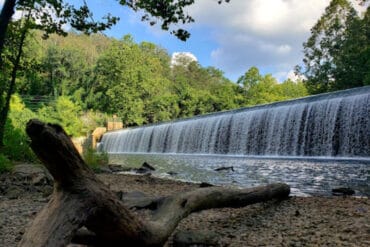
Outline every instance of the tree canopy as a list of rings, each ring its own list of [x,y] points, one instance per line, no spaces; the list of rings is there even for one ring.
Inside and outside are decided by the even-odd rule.
[[[119,18],[108,13],[101,20],[95,21],[92,13],[85,0],[81,5],[70,4],[62,0],[5,0],[0,15],[0,67],[1,71],[0,102],[0,149],[3,145],[3,138],[6,119],[8,115],[11,95],[15,92],[15,86],[18,69],[19,70],[25,39],[29,30],[39,30],[43,31],[43,38],[47,38],[52,34],[56,34],[66,36],[67,32],[63,29],[64,25],[69,25],[76,31],[87,34],[96,33],[109,28],[118,22]],[[160,0],[153,1],[145,0],[121,0],[118,4],[128,7],[137,12],[143,13],[142,17],[142,21],[146,21],[151,25],[159,24],[163,30],[167,30],[181,40],[185,41],[190,35],[189,31],[179,28],[173,28],[173,24],[187,24],[195,20],[186,12],[184,8],[194,3],[194,0],[168,0],[164,1]],[[15,59],[7,68],[5,60],[9,58],[4,50],[4,46],[11,36],[8,34],[15,31],[6,32],[11,24],[11,19],[17,9],[27,15],[25,23],[20,22],[22,27],[20,33],[20,37],[17,41],[17,53],[14,55]],[[63,79],[70,77],[72,72],[82,68],[78,67],[74,68],[67,68],[70,70],[60,70],[58,64],[60,62],[57,51],[50,47],[49,51],[53,54],[48,62],[49,68],[50,82],[62,85],[62,90],[67,90]],[[69,59],[75,59],[73,53],[67,55]],[[7,44],[9,50],[11,50],[12,45]],[[53,89],[57,89],[56,85],[52,85]],[[55,96],[59,93],[55,90],[54,94]],[[221,3],[224,1],[220,0],[217,3]]]
[[[66,37],[52,35],[46,40],[42,40],[42,32],[33,32],[28,36],[21,62],[22,66],[18,73],[16,92],[21,95],[27,106],[39,115],[44,121],[64,123],[66,129],[69,134],[77,135],[84,132],[76,118],[83,116],[83,111],[97,111],[112,115],[116,114],[121,118],[126,126],[153,123],[218,111],[233,109],[244,106],[303,96],[307,94],[302,90],[298,89],[303,84],[291,82],[291,88],[281,90],[288,82],[280,84],[270,75],[261,75],[258,69],[253,66],[242,78],[248,81],[254,80],[253,86],[245,83],[235,84],[225,77],[223,71],[213,67],[203,67],[197,62],[184,59],[175,64],[171,63],[171,57],[165,49],[149,42],[136,43],[129,34],[118,40],[106,37],[100,34],[86,35],[72,32]],[[57,106],[59,101],[66,102],[71,101],[75,106],[64,104],[69,110],[65,120],[60,117],[62,108]],[[250,71],[255,71],[256,78],[251,78]],[[74,125],[77,131],[73,132],[68,126]],[[68,120],[74,120],[76,124],[67,124]]]
[[[265,75],[261,75],[259,69],[253,66],[242,76],[238,79],[238,83],[242,85],[245,96],[245,104],[249,106],[284,100],[301,97],[308,95],[307,89],[301,81],[293,82],[292,80],[288,79],[282,83],[278,83],[276,79],[270,74]]]
[[[297,69],[306,78],[305,82],[308,88],[311,93],[320,93],[360,86],[369,85],[370,62],[369,49],[370,45],[369,36],[369,14],[370,10],[368,6],[363,18],[356,11],[349,1],[345,0],[332,0],[324,13],[311,30],[311,35],[307,41],[303,44],[304,52],[303,67]]]
[[[30,12],[33,25],[32,29],[44,30],[44,38],[48,37],[51,33],[55,33],[65,36],[68,34],[62,27],[67,24],[74,29],[82,32],[86,34],[96,33],[109,28],[113,25],[117,24],[119,18],[108,13],[100,20],[96,21],[93,17],[93,13],[90,9],[86,1],[79,5],[68,3],[62,0],[5,0],[0,16],[0,55],[2,52],[7,28],[15,11],[16,10]],[[184,41],[190,37],[190,33],[182,28],[173,28],[173,24],[184,24],[194,22],[194,20],[184,9],[193,4],[195,0],[136,0],[119,0],[119,5],[130,7],[133,11],[142,13],[142,21],[148,22],[151,26],[158,24],[164,30],[170,30],[170,33]],[[224,2],[220,0],[219,4]],[[225,0],[226,3],[230,0]]]
[[[11,104],[11,94],[18,93],[18,100],[27,116],[35,116],[49,122],[61,123],[70,136],[84,135],[92,128],[103,122],[103,118],[109,115],[117,115],[124,122],[124,126],[133,126],[189,117],[196,115],[283,100],[305,96],[309,93],[317,93],[369,84],[369,8],[363,16],[359,16],[346,0],[333,0],[322,17],[312,29],[312,36],[304,45],[305,65],[300,71],[306,78],[302,81],[293,82],[289,79],[280,83],[270,74],[261,74],[257,67],[251,67],[234,83],[224,76],[224,72],[214,67],[203,67],[195,60],[180,54],[175,63],[171,61],[171,56],[164,48],[149,42],[136,43],[131,35],[126,35],[119,39],[109,38],[99,33],[94,32],[114,24],[112,19],[107,19],[103,22],[94,22],[89,10],[85,10],[86,23],[91,25],[77,27],[65,37],[60,25],[55,25],[48,28],[35,21],[38,17],[33,14],[38,11],[31,6],[36,6],[43,12],[48,5],[48,0],[29,3],[17,2],[25,10],[23,18],[9,22],[2,59],[0,110],[5,113],[7,98],[11,108],[18,104]],[[5,136],[23,134],[16,122],[22,117],[18,110],[11,110],[11,118],[3,118]],[[121,1],[120,3],[138,11],[148,8],[158,1]],[[67,6],[61,1],[54,1],[54,7],[63,8],[60,13],[66,15],[63,23],[72,22],[73,16],[62,12],[69,8],[73,11],[82,11],[81,7]],[[169,6],[183,8],[195,1],[169,1]],[[151,22],[151,18],[158,19],[158,25],[164,21],[159,17],[160,13],[149,12],[143,20]],[[172,20],[181,23],[181,18],[190,21],[183,12],[183,17]],[[44,16],[45,21],[57,21]],[[18,139],[19,143],[24,142],[23,137]]]

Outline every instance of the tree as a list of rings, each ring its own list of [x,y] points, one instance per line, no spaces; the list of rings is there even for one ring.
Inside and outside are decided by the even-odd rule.
[[[231,109],[239,107],[243,105],[241,102],[242,96],[239,87],[223,76],[225,74],[220,70],[213,67],[202,68],[193,58],[186,54],[179,54],[176,59],[176,63],[172,63],[171,72],[169,79],[173,82],[175,91],[178,96],[179,113],[178,117],[190,117],[195,115]]]
[[[29,10],[23,24],[23,20],[20,21],[19,33],[16,33],[15,36],[19,35],[19,39],[14,42],[11,38],[11,42],[16,48],[15,53],[10,55],[11,64],[10,68],[6,68],[5,64],[0,60],[0,66],[2,74],[0,77],[2,86],[0,89],[5,90],[0,92],[1,101],[2,105],[0,107],[0,150],[3,148],[4,144],[3,140],[4,138],[5,127],[7,118],[9,112],[11,96],[15,92],[16,82],[16,78],[19,67],[21,60],[23,49],[24,44],[28,30],[30,25],[31,11]],[[1,59],[2,54],[0,52],[0,57]],[[0,48],[4,44],[0,44]],[[10,79],[6,76],[9,75]]]
[[[0,69],[2,70],[3,68],[2,53],[5,41],[5,38],[7,31],[8,26],[11,20],[11,17],[14,13],[14,9],[16,5],[16,0],[11,0],[13,1],[6,1],[5,0],[4,5],[0,14]]]
[[[95,71],[96,77],[94,80],[89,100],[94,108],[106,112],[113,114],[118,114],[123,120],[125,126],[138,125],[171,119],[174,113],[169,107],[174,105],[175,97],[171,91],[171,83],[165,76],[169,67],[169,60],[161,49],[150,43],[135,44],[131,36],[127,35],[121,40],[117,41],[113,41],[111,46],[99,57]]]
[[[60,96],[55,100],[54,104],[40,108],[38,111],[38,117],[43,120],[49,122],[53,123],[57,123],[63,126],[68,134],[71,136],[78,137],[87,133],[83,133],[84,127],[81,118],[80,120],[81,111],[80,107],[72,102],[67,96]]]
[[[0,55],[2,54],[5,42],[6,35],[8,27],[15,10],[31,12],[30,16],[33,21],[33,26],[29,28],[42,30],[45,32],[44,36],[47,37],[52,33],[56,33],[62,35],[67,35],[66,31],[63,30],[63,25],[67,23],[77,30],[87,33],[98,32],[106,29],[117,23],[119,19],[108,14],[108,15],[104,17],[105,22],[97,22],[92,19],[92,14],[85,1],[82,6],[78,7],[64,3],[63,0],[30,0],[32,1],[24,0],[17,1],[15,0],[5,0],[0,16]],[[0,67],[2,63],[0,60]]]
[[[261,76],[259,71],[258,68],[253,66],[242,76],[237,80],[237,83],[242,85],[244,89],[244,90],[248,91],[249,89],[257,84],[262,80],[262,76]]]
[[[101,34],[93,34],[89,36],[72,32],[66,37],[56,35],[52,35],[46,40],[42,39],[42,33],[39,31],[32,31],[28,36],[22,59],[23,66],[17,76],[17,93],[24,95],[32,95],[36,97],[40,95],[58,97],[63,95],[70,96],[72,100],[80,105],[85,111],[87,106],[85,102],[86,97],[90,89],[92,78],[94,78],[94,68],[100,54],[111,44],[111,39]]]
[[[352,21],[348,27],[344,35],[345,37],[341,48],[338,53],[334,58],[335,68],[334,73],[335,83],[332,87],[337,90],[366,85],[370,85],[370,7],[368,7],[363,18],[364,19],[357,18]]]
[[[309,94],[308,93],[307,89],[302,81],[293,81],[290,79],[288,79],[282,83],[278,85],[279,89],[278,91],[281,93],[282,99],[282,100],[286,100],[295,98],[307,96]]]
[[[270,74],[266,74],[268,75],[263,76],[259,82],[255,84],[252,85],[247,91],[247,104],[249,105],[253,105],[264,104],[277,101],[280,101],[284,99],[282,96],[277,80]]]
[[[99,32],[108,28],[117,23],[119,18],[107,14],[102,21],[94,21],[92,13],[85,0],[80,8],[67,3],[62,0],[6,0],[0,14],[0,68],[3,73],[3,63],[2,59],[4,46],[8,27],[15,10],[26,11],[28,13],[26,29],[38,29],[44,31],[44,37],[47,38],[50,34],[55,33],[66,36],[68,34],[63,29],[63,25],[68,24],[76,30],[87,34]],[[123,6],[127,6],[133,10],[143,12],[142,20],[149,22],[150,25],[154,25],[158,22],[163,30],[169,30],[171,24],[183,23],[182,24],[193,22],[193,18],[187,14],[184,8],[194,3],[194,0],[170,0],[164,1],[158,0],[154,1],[144,0],[122,0],[118,2]],[[12,73],[14,78],[10,82],[9,89],[5,101],[0,114],[0,147],[3,146],[3,133],[9,106],[10,97],[14,90],[15,78],[18,66],[13,66],[14,73]],[[171,30],[172,34],[184,41],[190,36],[189,32],[181,28]],[[24,38],[23,38],[18,49],[19,58],[21,57]],[[221,4],[222,0],[217,1]],[[0,94],[3,95],[3,90]]]
[[[45,37],[52,33],[57,33],[65,36],[67,33],[63,29],[63,25],[68,23],[73,29],[83,32],[87,34],[94,33],[105,30],[118,22],[119,18],[107,14],[102,21],[96,21],[92,18],[93,14],[84,0],[80,7],[66,3],[62,0],[23,0],[19,1],[13,0],[5,0],[3,8],[0,15],[0,56],[2,53],[6,32],[15,10],[31,9],[33,13],[32,17],[38,21],[34,28],[45,31]],[[127,6],[137,12],[143,12],[142,21],[146,21],[151,25],[159,24],[163,30],[169,30],[171,24],[183,24],[195,21],[183,8],[193,4],[195,0],[170,0],[164,1],[158,0],[154,1],[144,0],[122,0],[118,2],[123,6]],[[172,29],[170,32],[180,39],[184,41],[191,36],[189,32],[180,28],[178,29]],[[229,3],[229,0],[224,1]],[[221,0],[217,3],[223,2]]]
[[[21,61],[17,74],[16,87],[16,93],[22,94],[35,95],[46,95],[45,90],[45,85],[43,85],[43,77],[41,72],[40,74],[44,50],[38,45],[38,36],[33,32],[28,32],[23,49]],[[9,28],[8,32],[10,32],[14,29],[14,25]]]
[[[282,83],[278,83],[278,81],[270,74],[265,75],[261,75],[258,69],[253,66],[242,76],[238,79],[238,83],[242,85],[242,88],[245,99],[244,100],[244,105],[251,106],[259,104],[263,104],[278,101],[286,100],[305,96],[308,94],[305,85],[301,81],[295,82],[288,79]]]
[[[342,88],[337,85],[337,72],[336,74],[338,56],[340,55],[347,37],[346,34],[350,27],[354,27],[353,23],[355,22],[358,17],[357,12],[347,0],[332,0],[321,17],[311,30],[311,35],[307,41],[303,44],[304,50],[303,68],[298,67],[298,71],[306,77],[305,83],[311,93],[318,93],[331,91]],[[346,83],[352,84],[348,80]]]

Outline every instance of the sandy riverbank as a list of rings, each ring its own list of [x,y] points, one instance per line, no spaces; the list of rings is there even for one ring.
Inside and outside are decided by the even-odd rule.
[[[185,230],[214,232],[217,237],[217,246],[370,246],[370,200],[365,198],[343,197],[292,197],[286,201],[280,202],[261,203],[237,209],[228,208],[207,210],[198,213],[194,213],[180,223],[177,230]],[[17,245],[27,225],[47,202],[51,188],[42,181],[35,185],[28,185],[29,181],[23,181],[24,186],[18,186],[24,191],[17,191],[7,183],[11,182],[8,178],[3,176],[0,180],[0,246],[12,247]],[[197,184],[186,183],[155,178],[147,176],[109,174],[98,174],[99,178],[113,190],[126,192],[133,191],[141,191],[147,194],[158,195],[167,195],[197,188]],[[166,246],[173,246],[170,238]],[[10,194],[8,188],[13,190]]]

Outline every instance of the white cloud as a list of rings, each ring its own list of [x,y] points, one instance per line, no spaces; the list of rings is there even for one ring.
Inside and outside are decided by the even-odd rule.
[[[291,46],[287,44],[280,45],[276,45],[269,43],[264,43],[259,46],[261,51],[266,52],[272,53],[278,55],[280,55],[289,54],[291,50]]]
[[[203,37],[196,37],[198,50],[204,47],[214,49],[209,56],[212,61],[207,63],[224,70],[227,76],[237,78],[252,66],[256,66],[269,73],[275,74],[284,80],[296,64],[300,64],[303,58],[302,45],[310,35],[310,29],[316,22],[329,4],[331,0],[233,0],[228,3],[217,4],[218,0],[198,0],[186,10],[195,19],[195,23],[181,26],[194,34],[197,30],[201,30]],[[157,37],[165,36],[165,32],[157,25],[151,26],[141,22],[137,12],[130,17],[131,22],[140,23],[151,34]],[[208,41],[213,41],[210,47]],[[198,56],[203,61],[204,57]]]
[[[190,9],[191,14],[195,17],[197,23],[231,29],[241,32],[245,32],[257,34],[262,36],[265,35],[269,37],[277,35],[281,37],[280,33],[293,32],[304,32],[308,31],[322,13],[325,7],[329,4],[330,0],[310,0],[306,1],[298,0],[251,0],[247,1],[239,0],[235,0],[221,6],[217,5],[214,0],[197,1]]]
[[[273,75],[274,78],[276,78],[278,82],[283,82],[287,77],[289,72],[283,71],[277,71],[279,72],[275,72]]]
[[[326,6],[329,4],[330,0],[309,0],[305,1],[299,0],[251,0],[247,1],[241,0],[234,0],[227,4],[218,5],[215,0],[205,0],[201,1],[196,1],[194,5],[189,9],[189,13],[195,17],[195,26],[212,28],[213,32],[213,36],[218,46],[211,54],[215,66],[219,67],[228,73],[237,73],[242,74],[251,66],[275,68],[277,72],[280,67],[286,67],[285,74],[287,75],[294,65],[300,63],[302,58],[302,43],[308,38],[311,28],[322,14]]]
[[[25,11],[15,11],[12,17],[13,20],[18,20],[24,17],[25,17],[26,13]]]
[[[297,75],[294,70],[292,70],[288,72],[286,78],[292,80],[294,82],[301,81],[307,78],[303,75]]]

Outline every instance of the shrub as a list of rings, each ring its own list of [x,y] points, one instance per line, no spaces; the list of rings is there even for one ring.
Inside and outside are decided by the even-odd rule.
[[[88,148],[84,151],[83,155],[85,163],[91,167],[94,171],[99,171],[101,166],[108,165],[108,157],[107,153],[103,152],[98,152],[95,150],[91,148]]]
[[[107,118],[107,114],[90,110],[83,113],[80,118],[83,124],[83,128],[82,132],[84,135],[91,134],[91,132],[97,128],[97,127],[104,126]]]
[[[35,118],[37,116],[32,111],[25,107],[19,96],[13,94],[10,104],[10,110],[8,118],[5,126],[4,137],[4,146],[2,151],[10,160],[14,160],[32,162],[36,161],[37,159],[35,155],[29,146],[29,139],[25,131],[26,124],[31,118]]]
[[[84,126],[80,118],[81,112],[82,111],[80,107],[71,101],[68,97],[64,96],[60,96],[55,102],[55,104],[51,106],[44,106],[38,110],[38,117],[43,121],[47,122],[56,123],[62,126],[68,135],[76,137],[84,135],[83,130]]]
[[[0,174],[11,170],[13,168],[13,164],[12,163],[5,155],[0,153]]]
[[[13,127],[11,122],[8,118],[8,120],[5,127],[3,152],[9,159],[13,160],[22,161],[33,162],[37,161],[37,160],[36,156],[28,145],[30,141],[29,140],[28,136],[22,131]]]

